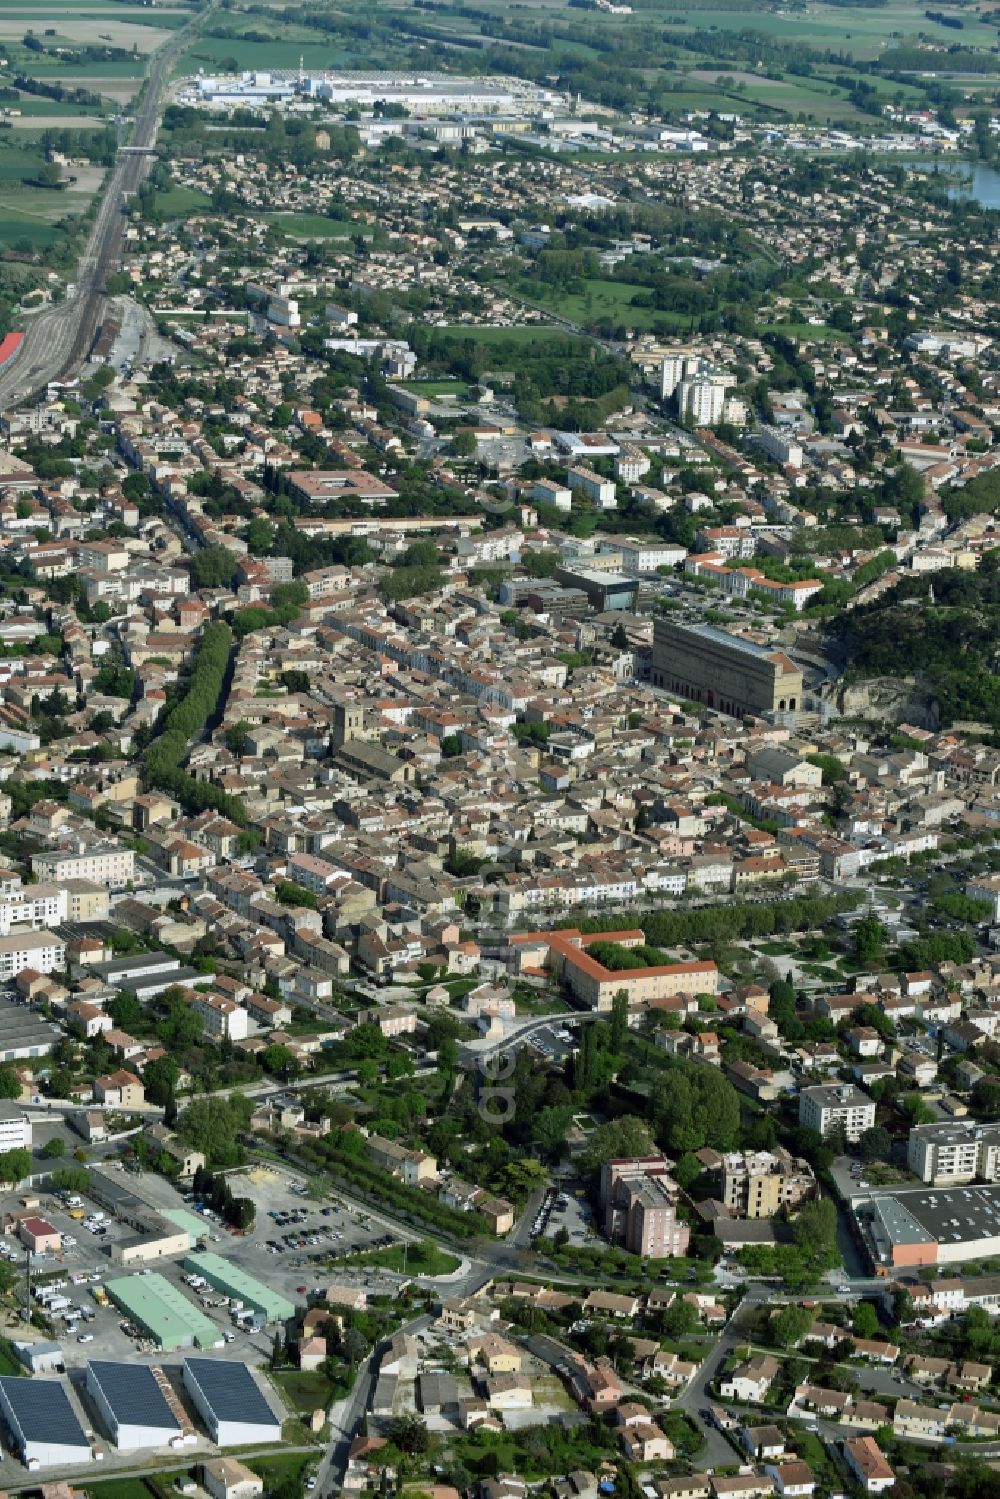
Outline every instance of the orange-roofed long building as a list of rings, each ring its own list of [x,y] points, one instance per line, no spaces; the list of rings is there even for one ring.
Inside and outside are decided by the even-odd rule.
[[[606,968],[589,954],[586,948],[595,943],[608,942],[627,947],[641,946],[646,940],[641,930],[615,931],[583,934],[573,927],[548,932],[511,934],[510,941],[520,971],[536,966],[547,969],[555,977],[561,977],[577,999],[598,1011],[610,1011],[616,994],[624,990],[629,1006],[642,1006],[675,995],[715,995],[719,992],[720,974],[714,961],[701,961],[616,970]]]

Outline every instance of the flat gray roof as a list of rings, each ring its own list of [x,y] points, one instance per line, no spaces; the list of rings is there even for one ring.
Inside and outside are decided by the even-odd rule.
[[[892,1197],[878,1197],[871,1202],[871,1207],[879,1219],[886,1237],[890,1244],[934,1243],[933,1237],[912,1215]]]
[[[940,1121],[914,1127],[911,1134],[939,1145],[961,1145],[1000,1135],[1000,1122],[985,1123],[972,1119],[958,1119]]]
[[[803,1089],[801,1096],[807,1096],[822,1107],[858,1108],[869,1104],[873,1101],[864,1091],[851,1084],[818,1085]]]
[[[904,1194],[899,1198],[906,1209],[927,1231],[933,1238],[943,1244],[1000,1237],[1000,1187],[955,1187],[944,1189],[930,1189]]]
[[[130,975],[137,977],[144,976],[157,971],[167,971],[176,965],[176,959],[163,951],[154,951],[149,953],[137,954],[93,965],[93,971],[100,976],[111,980]]]

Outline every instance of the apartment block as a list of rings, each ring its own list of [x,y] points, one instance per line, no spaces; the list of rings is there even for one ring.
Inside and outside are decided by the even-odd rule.
[[[610,1239],[619,1243],[630,1253],[655,1258],[685,1255],[690,1237],[689,1227],[678,1220],[676,1210],[678,1187],[669,1173],[669,1163],[664,1156],[655,1155],[644,1158],[622,1158],[607,1162],[602,1169],[601,1194],[605,1231]]]
[[[135,854],[131,849],[127,849],[110,840],[90,842],[80,838],[64,845],[32,856],[31,868],[38,879],[61,885],[72,879],[88,880],[112,888],[123,888],[134,881],[135,867]]]
[[[787,1151],[780,1149],[774,1152],[765,1151],[728,1153],[723,1157],[720,1170],[721,1182],[721,1199],[733,1214],[747,1218],[771,1218],[783,1208],[793,1208],[813,1195],[816,1188],[815,1177],[807,1162],[792,1157]]]
[[[957,1119],[915,1127],[911,1130],[907,1146],[907,1165],[922,1181],[936,1186],[956,1185],[979,1179],[989,1182],[1000,1182],[1000,1123],[980,1123],[970,1119]]]
[[[856,1143],[863,1132],[875,1125],[876,1104],[866,1093],[853,1085],[833,1084],[816,1086],[802,1090],[799,1101],[799,1122],[825,1136],[842,1128],[847,1142]]]

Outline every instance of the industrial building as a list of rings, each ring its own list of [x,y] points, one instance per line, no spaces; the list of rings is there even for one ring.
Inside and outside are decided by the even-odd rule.
[[[765,646],[706,624],[680,624],[666,618],[657,618],[654,623],[651,675],[652,685],[733,716],[754,715],[794,714],[802,708],[803,677],[799,669],[781,648]]]
[[[1000,1186],[961,1186],[945,1189],[924,1187],[881,1192],[852,1202],[855,1219],[876,1270],[882,1273],[893,1268],[953,1264],[1000,1255]]]
[[[278,1442],[281,1438],[281,1421],[274,1412],[245,1364],[211,1359],[185,1359],[183,1366],[183,1383],[206,1426],[213,1442],[222,1447]]]
[[[96,1167],[91,1169],[89,1191],[95,1200],[113,1213],[117,1220],[135,1230],[135,1235],[116,1241],[111,1247],[111,1257],[114,1263],[123,1267],[147,1264],[162,1258],[184,1254],[194,1247],[205,1234],[205,1224],[183,1209],[170,1209],[161,1213],[154,1210],[127,1185],[121,1177]]]
[[[220,1346],[223,1340],[219,1330],[178,1289],[158,1273],[145,1273],[107,1281],[104,1287],[112,1301],[158,1347],[167,1350],[185,1349],[192,1347],[207,1348]]]
[[[369,110],[377,102],[401,106],[407,113],[428,116],[480,113],[491,117],[512,112],[524,119],[556,104],[568,109],[566,96],[530,82],[501,77],[469,77],[433,72],[392,72],[329,70],[306,74],[300,69],[220,73],[187,80],[176,97],[181,104],[213,108],[285,106],[302,97],[333,105],[350,105]]]
[[[214,1289],[231,1298],[241,1301],[243,1306],[261,1314],[268,1323],[284,1323],[293,1317],[295,1308],[291,1302],[213,1252],[202,1252],[190,1255],[184,1262],[185,1269],[204,1278]]]
[[[146,1264],[154,1260],[186,1253],[192,1246],[192,1236],[185,1228],[177,1227],[158,1214],[149,1213],[147,1219],[139,1225],[139,1232],[134,1236],[115,1242],[111,1248],[111,1257],[114,1263],[124,1267]]]
[[[0,998],[0,1064],[49,1055],[61,1034],[59,1026],[43,1021],[35,1011],[24,1005],[14,1003],[6,998]]]
[[[93,1360],[88,1363],[86,1373],[86,1388],[98,1411],[110,1439],[120,1451],[159,1448],[178,1441],[182,1437],[184,1426],[175,1409],[177,1402],[161,1371],[142,1365]]]
[[[91,1445],[72,1407],[64,1383],[60,1380],[35,1379],[0,1375],[0,1412],[10,1437],[10,1445],[29,1469],[58,1466],[76,1466],[90,1462],[93,1457]]]

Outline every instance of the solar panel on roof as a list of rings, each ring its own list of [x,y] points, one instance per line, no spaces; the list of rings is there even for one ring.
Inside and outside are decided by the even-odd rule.
[[[246,1365],[222,1360],[202,1359],[185,1359],[185,1365],[198,1385],[216,1418],[221,1421],[275,1424],[278,1419],[262,1395]]]
[[[22,1437],[27,1442],[43,1442],[51,1444],[88,1447],[84,1431],[75,1415],[63,1385],[58,1382],[0,1375],[0,1388],[13,1413]]]
[[[116,1419],[123,1425],[140,1425],[178,1431],[180,1427],[151,1369],[145,1366],[98,1360],[90,1362],[89,1366]]]

